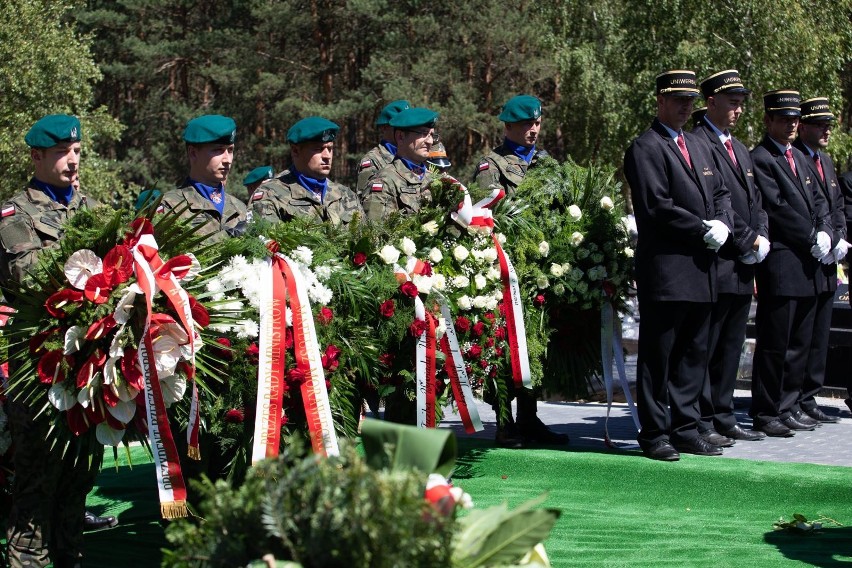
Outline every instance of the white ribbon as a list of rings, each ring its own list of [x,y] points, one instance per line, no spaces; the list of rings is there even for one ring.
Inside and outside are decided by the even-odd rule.
[[[611,303],[607,300],[603,305],[601,311],[601,352],[604,378],[607,396],[607,415],[605,421],[605,443],[608,447],[613,445],[608,431],[608,424],[613,398],[613,385],[614,381],[612,372],[613,358],[614,358],[621,385],[637,431],[639,431],[640,427],[637,410],[632,397],[626,374],[621,337],[621,319],[616,317]],[[613,324],[617,321],[618,325]]]

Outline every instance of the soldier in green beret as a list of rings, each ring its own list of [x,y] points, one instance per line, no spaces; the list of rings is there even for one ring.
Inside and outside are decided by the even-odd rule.
[[[232,118],[219,115],[205,115],[192,119],[187,123],[184,134],[189,165],[189,177],[178,188],[165,192],[158,212],[179,211],[182,218],[190,220],[193,226],[201,226],[197,234],[214,241],[240,234],[244,229],[246,221],[246,209],[243,203],[225,191],[225,185],[233,162],[236,131],[236,125]]]
[[[357,188],[363,187],[372,176],[385,166],[391,163],[396,153],[397,148],[393,138],[393,129],[390,125],[390,120],[400,112],[410,108],[410,103],[406,100],[394,100],[382,109],[376,122],[380,135],[380,143],[363,156],[359,162]]]
[[[39,407],[31,407],[15,390],[8,393],[7,408],[13,443],[15,471],[12,502],[7,529],[8,555],[11,566],[43,567],[52,561],[56,567],[79,565],[82,555],[85,497],[92,488],[102,460],[103,446],[84,447],[81,439],[75,437],[63,455],[63,448],[52,448],[48,433],[52,426]],[[73,188],[79,172],[81,145],[81,125],[76,117],[68,115],[48,115],[36,122],[25,136],[34,168],[34,174],[27,187],[0,207],[0,284],[9,285],[23,282],[37,262],[40,251],[58,246],[63,234],[63,224],[80,210],[97,204]],[[10,365],[14,364],[16,357],[10,357]]]
[[[439,113],[426,108],[411,108],[401,111],[389,121],[397,148],[397,154],[392,162],[380,170],[359,189],[363,206],[369,220],[379,220],[394,212],[405,214],[419,211],[421,200],[431,200],[428,188],[431,179],[426,164],[434,139],[434,126]]]
[[[363,210],[356,194],[347,187],[327,179],[332,166],[334,147],[333,142],[339,129],[337,124],[322,117],[308,117],[297,122],[288,130],[287,139],[291,146],[292,167],[280,176],[262,183],[249,198],[249,205],[253,218],[260,218],[272,222],[287,221],[295,217],[310,217],[339,226],[346,226],[356,218],[363,218]]]
[[[504,106],[498,120],[504,122],[504,142],[481,159],[472,179],[481,187],[498,186],[504,189],[508,195],[512,195],[523,179],[528,169],[535,166],[537,161],[543,157],[547,156],[547,152],[536,148],[542,121],[542,111],[540,99],[529,95],[517,95],[509,100]]]
[[[243,180],[243,184],[247,189],[249,197],[251,196],[260,185],[266,181],[273,178],[274,174],[272,166],[260,166],[250,171]]]

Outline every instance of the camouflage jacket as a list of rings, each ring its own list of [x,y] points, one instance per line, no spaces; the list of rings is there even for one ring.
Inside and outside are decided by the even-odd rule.
[[[394,159],[391,163],[380,170],[360,189],[362,204],[368,220],[375,221],[395,212],[406,214],[419,212],[421,200],[431,201],[431,194],[428,188],[432,178],[428,170],[422,179],[408,168],[402,160]]]
[[[377,172],[392,162],[395,157],[382,143],[373,148],[359,161],[358,172],[358,178],[356,187],[360,190]]]
[[[329,180],[324,199],[320,202],[320,197],[299,184],[296,176],[288,171],[281,175],[262,184],[249,199],[249,207],[254,217],[272,222],[287,221],[295,217],[312,217],[337,226],[346,226],[356,217],[363,219],[364,213],[357,195],[347,187]]]
[[[493,185],[501,186],[508,195],[513,195],[525,176],[528,169],[535,166],[540,159],[549,155],[543,150],[536,151],[529,165],[521,158],[512,152],[505,144],[501,144],[481,159],[473,176],[473,181],[481,187],[486,188]]]
[[[76,191],[67,206],[52,200],[42,191],[31,185],[2,205],[0,221],[0,282],[22,282],[29,269],[35,265],[40,250],[55,246],[64,234],[63,224],[80,209],[100,205],[95,201]]]
[[[193,227],[201,226],[197,235],[206,237],[213,242],[223,240],[229,236],[237,236],[243,232],[246,224],[246,207],[241,201],[229,194],[225,193],[225,203],[222,216],[214,205],[204,197],[198,193],[192,185],[186,185],[168,191],[163,195],[159,212],[178,211],[181,219],[190,220]]]

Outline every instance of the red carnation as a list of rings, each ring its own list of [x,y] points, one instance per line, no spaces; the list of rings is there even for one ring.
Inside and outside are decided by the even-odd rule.
[[[207,309],[192,296],[190,294],[189,299],[190,308],[193,320],[193,321],[205,329],[210,324],[210,317]]]
[[[537,307],[541,307],[545,302],[545,297],[543,294],[539,294],[534,297],[533,304]]]
[[[248,346],[246,347],[245,352],[246,356],[251,363],[257,364],[259,359],[259,348],[257,344],[253,342]]]
[[[462,333],[467,333],[471,328],[471,321],[467,318],[463,316],[458,316],[455,321],[455,329]]]
[[[480,357],[482,354],[483,349],[479,344],[473,344],[468,351],[468,355],[472,358],[476,359]]]
[[[416,285],[410,281],[406,281],[400,285],[399,289],[402,294],[409,297],[413,298],[418,296],[419,292]]]
[[[324,325],[328,325],[332,321],[333,317],[333,312],[330,308],[323,306],[316,318]]]
[[[433,274],[433,270],[431,264],[428,262],[424,261],[423,266],[421,270],[421,275],[426,276],[430,276]]]
[[[63,350],[57,349],[46,353],[40,358],[37,367],[37,371],[40,383],[51,384],[63,381],[65,377],[64,371],[61,366],[63,355]]]
[[[66,305],[73,303],[78,304],[82,303],[84,297],[82,292],[75,290],[66,288],[58,291],[48,297],[45,303],[45,307],[50,315],[58,319],[63,319],[66,315],[63,309]]]
[[[409,326],[409,333],[414,337],[419,337],[426,331],[427,327],[427,321],[419,319],[415,319]]]
[[[505,303],[501,301],[498,305],[498,310],[500,314],[501,315],[505,317],[506,315],[506,310]]]
[[[88,300],[96,304],[102,304],[107,302],[112,291],[112,286],[110,278],[104,272],[90,276],[86,283],[84,294]]]
[[[493,337],[488,337],[485,343],[486,347],[493,347],[495,343],[495,341]]]
[[[499,327],[494,331],[494,335],[496,339],[501,339],[499,340],[505,339],[506,335],[507,337],[507,332],[505,327]]]
[[[380,305],[380,310],[379,308],[380,313],[383,317],[390,318],[394,316],[395,310],[395,304],[393,299],[388,299]]]
[[[294,344],[294,334],[292,328],[286,328],[285,333],[285,349],[289,349],[293,348]]]
[[[341,351],[339,348],[332,344],[327,347],[325,353],[322,355],[321,360],[323,368],[332,371],[336,370],[339,365],[339,358]]]
[[[230,409],[225,413],[224,420],[229,423],[238,424],[243,422],[245,418],[244,412],[239,409]]]
[[[133,273],[133,257],[131,249],[125,245],[117,245],[110,250],[105,256],[103,260],[103,273],[110,286],[114,287],[128,280]]]
[[[480,359],[479,362],[480,367],[483,369],[487,369],[490,365],[490,363],[485,359]]]
[[[85,340],[94,341],[100,339],[107,335],[117,324],[112,314],[111,314],[94,323],[89,327],[85,336]]]
[[[504,351],[502,347],[495,347],[495,354],[498,356],[502,357],[504,353]]]
[[[213,353],[220,359],[229,361],[233,359],[233,352],[231,348],[231,343],[229,339],[225,337],[221,337],[217,339],[216,338],[215,343],[222,346],[221,348],[213,347]]]
[[[496,319],[496,315],[492,312],[488,312],[484,314],[484,318],[486,319],[492,324],[494,323]]]
[[[472,329],[474,334],[478,337],[482,336],[484,333],[486,329],[485,325],[482,321],[478,321],[473,327]]]
[[[366,253],[360,252],[356,252],[352,259],[353,264],[358,267],[362,266],[366,263],[367,257]]]

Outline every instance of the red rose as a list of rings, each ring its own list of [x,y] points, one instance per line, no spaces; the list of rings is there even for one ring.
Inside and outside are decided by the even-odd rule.
[[[239,424],[243,422],[245,418],[244,412],[239,409],[230,409],[225,413],[224,420],[229,423]]]
[[[332,389],[332,383],[330,379],[326,379],[325,381],[327,390],[329,393]]]
[[[285,331],[285,348],[288,349],[293,348],[294,344],[294,334],[292,328],[287,328]]]
[[[534,297],[533,304],[537,307],[541,307],[545,302],[545,297],[543,294],[539,294]]]
[[[380,310],[379,308],[380,313],[383,317],[390,318],[394,316],[395,310],[395,304],[393,299],[388,299],[380,305]]]
[[[387,367],[391,367],[393,365],[395,357],[393,353],[383,353],[378,357],[379,363]]]
[[[81,304],[84,297],[83,293],[76,290],[66,288],[58,291],[51,295],[45,302],[45,307],[49,314],[57,319],[61,319],[65,317],[64,307],[70,303]]]
[[[327,347],[325,353],[322,355],[321,360],[323,368],[332,371],[336,370],[339,365],[339,358],[341,351],[339,348],[332,344]]]
[[[431,265],[429,262],[423,261],[423,267],[421,270],[421,275],[426,276],[430,276],[433,274],[433,270]]]
[[[233,352],[231,348],[231,343],[229,339],[224,337],[221,337],[217,339],[216,338],[215,343],[222,346],[221,348],[214,347],[212,350],[217,357],[222,360],[229,361],[233,359]]]
[[[414,337],[419,337],[425,332],[427,328],[427,324],[425,320],[416,319],[409,325],[409,333]]]
[[[493,347],[495,343],[495,341],[493,337],[488,337],[486,340],[485,345],[486,343],[486,347]]]
[[[245,352],[246,356],[250,362],[255,364],[258,363],[259,355],[259,349],[257,343],[252,343],[246,347]]]
[[[63,357],[63,349],[57,349],[46,353],[40,358],[37,367],[37,373],[40,382],[46,384],[52,384],[56,382],[64,381],[65,375],[61,365]]]
[[[366,253],[360,252],[356,252],[353,257],[352,261],[355,266],[362,266],[366,263],[367,257]]]
[[[307,378],[305,371],[297,367],[290,370],[286,371],[285,375],[285,379],[289,382],[298,385],[304,382]]]
[[[494,323],[496,319],[496,315],[492,312],[488,312],[484,314],[484,317],[492,324]]]
[[[409,297],[413,298],[418,296],[419,292],[416,285],[410,281],[406,281],[400,285],[399,289],[402,294]]]
[[[496,339],[500,339],[500,340],[504,339],[507,335],[506,328],[504,327],[500,327],[495,330],[494,335]]]
[[[493,367],[489,373],[489,377],[493,378],[497,376],[498,371],[496,367]]]
[[[495,347],[495,354],[498,356],[502,357],[504,353],[504,351],[502,347]]]
[[[456,330],[462,333],[466,333],[470,330],[471,326],[471,321],[467,318],[463,316],[458,316],[455,321],[455,326]]]
[[[470,347],[468,354],[471,358],[475,359],[479,358],[482,354],[483,348],[479,345],[475,344]]]
[[[483,369],[487,369],[490,365],[490,363],[485,359],[480,359],[479,362],[480,367]]]
[[[466,373],[469,377],[472,373],[472,368],[470,365],[466,365],[465,368]]]
[[[482,321],[478,321],[473,327],[473,333],[478,337],[482,336],[485,331],[485,325]]]
[[[332,321],[333,317],[333,312],[330,308],[323,306],[316,318],[324,325],[328,325]]]

